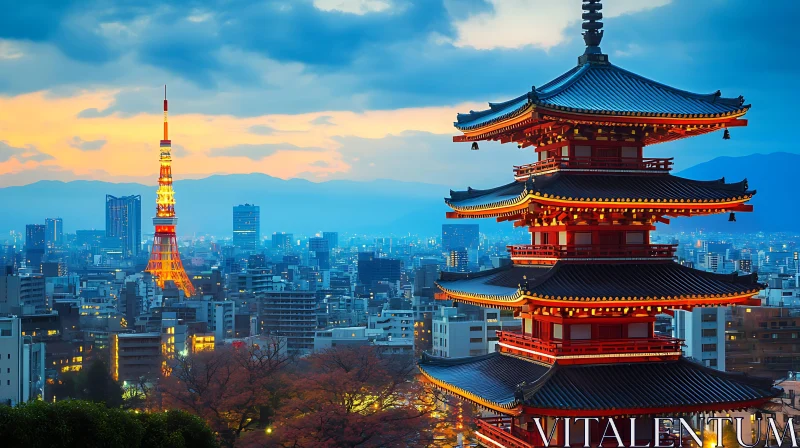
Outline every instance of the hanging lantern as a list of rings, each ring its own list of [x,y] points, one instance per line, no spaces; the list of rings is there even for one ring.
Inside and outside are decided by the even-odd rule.
[[[471,150],[479,150],[479,146],[477,142],[473,142],[471,148]]]
[[[735,212],[731,212],[729,216],[728,222],[736,222]]]
[[[725,129],[724,132],[723,136],[723,140],[730,140],[730,133],[728,129]]]

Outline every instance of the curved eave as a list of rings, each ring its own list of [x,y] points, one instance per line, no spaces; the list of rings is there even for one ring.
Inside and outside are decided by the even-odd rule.
[[[670,308],[735,305],[757,305],[751,300],[760,290],[754,289],[738,293],[705,295],[653,297],[563,297],[539,296],[535,294],[523,294],[523,298],[532,305],[556,308],[587,308],[591,309],[614,308],[641,308],[648,307]]]
[[[515,294],[509,295],[493,295],[473,293],[463,291],[459,291],[448,288],[436,281],[436,284],[444,293],[449,299],[468,304],[484,307],[499,309],[518,309],[527,303],[527,298],[523,296],[522,291],[518,290]]]
[[[776,392],[775,396],[745,401],[721,402],[712,404],[692,405],[686,405],[667,407],[593,410],[544,408],[528,406],[521,406],[526,414],[544,415],[554,417],[603,417],[636,416],[667,415],[679,415],[692,414],[704,411],[709,412],[720,412],[727,411],[731,412],[742,411],[755,408],[759,408],[780,394]]]
[[[510,403],[502,404],[487,400],[479,396],[438,379],[432,376],[426,372],[423,366],[419,365],[418,367],[422,375],[430,382],[440,389],[444,391],[470,401],[480,406],[505,415],[516,416],[521,414],[522,410],[519,404],[516,400]]]
[[[476,205],[461,206],[450,201],[445,201],[447,205],[464,218],[475,217],[497,217],[511,215],[528,208],[530,202],[546,205],[572,207],[610,208],[644,208],[658,210],[665,212],[679,210],[715,210],[724,211],[742,205],[753,197],[756,192],[718,200],[705,199],[701,200],[678,201],[670,200],[645,200],[638,198],[621,198],[617,199],[601,198],[566,198],[544,194],[525,192],[523,194],[515,198],[502,201]]]
[[[518,129],[522,126],[526,126],[538,121],[546,121],[555,120],[569,123],[618,126],[674,125],[697,126],[709,126],[708,131],[714,131],[725,127],[746,126],[746,120],[739,119],[749,111],[749,104],[727,114],[692,114],[688,115],[672,114],[647,114],[635,112],[591,111],[556,107],[556,106],[529,104],[518,110],[504,115],[500,118],[474,127],[457,127],[464,135],[455,138],[459,141],[470,141],[489,140],[501,134]]]

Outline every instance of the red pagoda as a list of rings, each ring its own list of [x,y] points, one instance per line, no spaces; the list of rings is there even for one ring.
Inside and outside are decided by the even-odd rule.
[[[575,67],[556,79],[507,102],[490,104],[487,110],[458,115],[455,127],[464,134],[453,138],[455,142],[471,142],[474,150],[480,141],[516,142],[520,148],[533,147],[538,155],[537,162],[515,167],[513,182],[485,190],[450,191],[448,218],[493,218],[529,228],[532,243],[509,247],[512,265],[474,273],[442,273],[439,298],[491,308],[513,310],[523,321],[522,332],[498,332],[498,352],[481,357],[448,359],[424,355],[419,365],[423,375],[437,386],[499,415],[478,421],[477,440],[486,447],[526,448],[545,444],[534,424],[537,420],[548,435],[555,427],[553,445],[564,446],[564,417],[599,417],[571,427],[571,443],[597,445],[607,419],[613,419],[624,439],[633,437],[627,417],[637,417],[636,442],[651,443],[654,437],[653,417],[759,408],[777,394],[770,381],[715,370],[681,357],[682,341],[654,334],[655,315],[699,307],[758,304],[753,297],[762,288],[755,275],[723,275],[699,271],[674,263],[675,246],[650,244],[650,234],[656,223],[668,224],[672,218],[752,211],[747,202],[755,193],[745,181],[728,184],[725,180],[701,181],[671,176],[672,159],[644,158],[645,146],[722,130],[729,139],[728,128],[747,125],[743,117],[749,109],[742,98],[724,98],[719,91],[706,95],[677,90],[612,65],[599,46],[603,33],[600,0],[583,0],[585,51]],[[599,427],[584,442],[582,424]]]

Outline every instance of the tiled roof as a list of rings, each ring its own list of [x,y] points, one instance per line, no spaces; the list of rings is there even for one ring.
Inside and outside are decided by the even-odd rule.
[[[443,273],[437,284],[446,292],[453,295],[474,296],[498,296],[513,297],[520,291],[529,291],[531,296],[570,299],[574,300],[607,298],[661,300],[680,297],[730,295],[742,295],[761,289],[763,285],[757,283],[757,275],[716,274],[686,267],[671,261],[660,262],[601,264],[567,263],[560,262],[551,267],[523,265],[513,265],[493,270],[469,274]]]
[[[548,366],[501,353],[495,353],[481,357],[449,360],[424,355],[419,368],[429,377],[458,394],[470,398],[479,397],[486,402],[495,403],[507,409],[513,404],[522,404],[536,408],[560,410],[615,411],[630,409],[672,408],[694,406],[708,406],[714,409],[737,409],[744,403],[769,399],[780,393],[779,389],[773,388],[770,380],[717,371],[684,359],[676,361],[590,365]]]
[[[483,111],[458,114],[455,126],[464,131],[477,128],[513,117],[523,112],[531,105],[566,112],[602,115],[617,115],[640,117],[700,118],[709,117],[722,117],[745,112],[749,106],[745,106],[743,98],[722,98],[719,91],[711,94],[698,94],[676,89],[640,76],[609,63],[586,63],[576,67],[541,87],[536,88],[529,93],[502,103],[489,103],[490,108]]]
[[[726,183],[724,178],[711,181],[700,181],[664,174],[641,176],[622,174],[577,174],[560,172],[552,175],[534,177],[525,182],[514,182],[488,190],[469,189],[465,191],[451,191],[451,198],[445,198],[445,202],[455,210],[464,211],[498,207],[523,203],[527,194],[533,194],[546,198],[587,202],[664,202],[668,203],[709,202],[721,202],[739,200],[750,197],[757,192],[749,190],[746,180],[734,183]]]

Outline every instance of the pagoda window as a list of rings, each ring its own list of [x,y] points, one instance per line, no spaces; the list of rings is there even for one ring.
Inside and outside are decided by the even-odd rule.
[[[576,232],[574,235],[574,245],[592,245],[592,234],[589,232]]]
[[[598,330],[599,335],[599,339],[622,339],[622,325],[599,325]]]
[[[564,157],[569,157],[569,146],[563,146],[561,149],[561,156]]]
[[[592,156],[592,148],[589,146],[575,146],[575,157],[582,158],[586,157],[587,158]]]
[[[558,234],[558,244],[563,246],[568,244],[567,241],[567,232],[565,231],[560,231]]]
[[[620,245],[621,234],[618,232],[598,232],[598,244],[603,245]]]
[[[570,333],[570,339],[575,340],[586,340],[591,339],[592,335],[592,326],[589,324],[580,324],[578,325],[571,325],[569,329]]]
[[[644,232],[626,232],[626,244],[633,245],[640,245],[645,244],[645,236]]]
[[[649,337],[649,323],[629,323],[628,326],[628,338],[645,338]]]
[[[563,331],[562,326],[561,324],[553,324],[552,327],[552,339],[562,339],[563,335]]]
[[[533,335],[533,323],[532,319],[524,319],[523,322],[523,331],[524,333],[529,335]]]
[[[608,159],[609,158],[619,158],[620,154],[619,148],[599,147],[601,148],[594,148],[594,156],[596,157]]]

